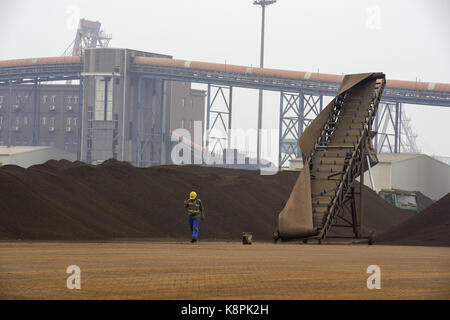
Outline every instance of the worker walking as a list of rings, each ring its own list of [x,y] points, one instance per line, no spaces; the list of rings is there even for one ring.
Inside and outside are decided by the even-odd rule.
[[[188,215],[188,219],[191,231],[192,231],[192,237],[191,242],[193,243],[197,241],[199,229],[199,222],[200,218],[205,219],[205,210],[200,199],[197,196],[196,192],[192,191],[189,196],[189,198],[184,201],[184,206]]]

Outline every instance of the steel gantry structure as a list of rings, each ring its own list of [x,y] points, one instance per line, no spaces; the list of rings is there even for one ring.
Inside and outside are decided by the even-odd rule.
[[[81,56],[86,48],[95,48],[99,47],[102,48],[109,47],[110,42],[112,38],[112,35],[104,33],[101,29],[101,23],[98,21],[92,21],[84,19],[80,19],[76,33],[75,39],[72,42],[66,49],[61,56]]]
[[[343,76],[335,75],[251,67],[181,60],[141,57],[136,57],[132,66],[132,72],[165,80],[204,83],[208,85],[207,123],[207,129],[213,130],[217,127],[221,127],[226,134],[231,128],[232,88],[237,87],[275,91],[280,92],[279,145],[279,167],[285,167],[290,159],[299,157],[301,153],[298,144],[298,139],[309,124],[322,110],[324,96],[335,96]],[[389,110],[389,116],[398,120],[384,123],[392,126],[395,145],[392,151],[400,153],[401,117],[401,107],[403,103],[450,107],[450,84],[422,83],[394,80],[388,80],[382,99],[381,105]],[[227,134],[222,137],[207,137],[206,145],[212,145],[214,150],[219,144],[223,149],[226,144]],[[376,140],[380,146],[379,150],[390,141],[387,134],[381,134]],[[226,108],[222,107],[220,112],[215,109],[215,104],[217,100],[225,101]],[[383,117],[374,123],[374,130],[379,131]],[[222,99],[217,99],[217,92],[221,92]],[[225,89],[230,95],[222,94]],[[224,121],[224,114],[229,118]],[[219,90],[212,92],[213,87]]]
[[[279,142],[279,167],[285,167],[289,160],[301,156],[297,140],[309,122],[323,109],[323,97],[328,96],[335,96],[343,76],[337,75],[253,67],[140,56],[138,55],[130,60],[131,74],[138,79],[139,85],[146,79],[160,79],[164,87],[164,81],[181,81],[201,83],[208,85],[208,91],[206,116],[208,132],[220,128],[226,133],[222,136],[208,136],[206,144],[214,149],[229,147],[229,133],[231,129],[233,104],[232,95],[233,87],[237,87],[275,91],[280,93]],[[35,83],[35,94],[37,94],[40,82],[60,80],[80,80],[80,103],[78,112],[80,119],[83,105],[81,96],[87,88],[83,88],[83,57],[58,57],[0,61],[0,85],[9,85],[12,91],[18,83]],[[387,80],[381,103],[388,106],[389,117],[395,120],[387,123],[393,126],[395,141],[394,152],[400,152],[401,116],[401,103],[450,107],[450,84]],[[162,129],[143,131],[139,124],[136,129],[136,136],[139,143],[136,152],[141,152],[146,146],[140,143],[143,134],[150,137],[151,143],[156,147],[156,151],[162,148]],[[143,90],[137,90],[137,99],[141,117],[145,106],[141,106]],[[379,131],[382,118],[374,123],[374,130]],[[144,127],[148,117],[156,121],[161,119],[153,119],[151,113],[144,117]],[[160,101],[160,109],[164,108],[164,102]],[[36,111],[33,122],[36,128]],[[12,103],[10,94],[9,107]],[[378,145],[385,143],[379,140]]]

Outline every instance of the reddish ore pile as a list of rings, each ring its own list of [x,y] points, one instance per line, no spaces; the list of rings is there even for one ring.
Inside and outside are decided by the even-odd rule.
[[[450,246],[450,192],[448,194],[419,213],[402,223],[394,226],[385,232],[375,237],[375,242],[382,244],[416,245],[433,246]]]
[[[255,241],[272,239],[272,233],[277,226],[278,215],[287,200],[298,175],[294,172],[281,172],[275,175],[263,176],[257,171],[195,166],[163,166],[147,168],[137,168],[128,163],[110,160],[96,166],[78,162],[52,160],[26,169],[11,165],[0,167],[0,239],[55,240],[91,240],[156,238],[165,239],[190,239],[190,233],[182,202],[192,190],[196,191],[206,207],[206,220],[200,222],[200,239],[239,240],[242,232],[252,232]],[[411,215],[392,206],[365,187],[364,206],[364,225],[378,234],[407,219]]]
[[[0,167],[0,197],[2,205],[0,213],[0,239],[62,239],[73,240],[135,238],[191,238],[183,201],[194,189],[205,204],[207,219],[200,223],[200,239],[239,239],[242,232],[247,231],[253,232],[255,239],[271,239],[273,230],[277,224],[277,216],[288,196],[298,174],[283,172],[270,176],[263,176],[254,171],[194,166],[165,166],[146,168],[137,168],[127,163],[109,160],[98,166],[94,166],[79,162],[59,161],[50,160],[44,164],[33,166],[27,169],[11,165]]]

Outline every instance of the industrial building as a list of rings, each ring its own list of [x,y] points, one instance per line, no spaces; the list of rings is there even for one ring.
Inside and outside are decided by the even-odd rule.
[[[364,177],[364,184],[378,192],[383,189],[395,189],[411,191],[419,191],[432,199],[437,200],[446,195],[450,190],[450,166],[446,163],[424,154],[392,153],[381,153],[376,155],[379,161],[376,165],[370,168],[370,171],[366,171]],[[290,161],[290,170],[301,170],[303,166],[302,157]]]
[[[425,154],[395,154],[383,153],[377,155],[379,163],[372,167],[371,171],[373,179],[373,189],[378,192],[382,189],[396,189],[412,191],[419,191],[432,199],[437,200],[446,195],[450,190],[450,166]],[[369,171],[365,171],[364,182],[367,186],[372,187],[370,178]]]
[[[231,147],[229,136],[232,129],[233,101],[233,87],[275,91],[280,93],[279,144],[278,167],[285,168],[289,160],[300,156],[300,150],[297,143],[303,131],[324,107],[322,98],[335,95],[344,76],[340,75],[262,68],[176,59],[170,56],[128,49],[98,48],[84,48],[82,56],[35,58],[0,61],[0,84],[4,91],[13,92],[15,87],[27,83],[32,84],[34,96],[43,83],[57,81],[80,81],[78,119],[78,145],[77,159],[91,163],[98,163],[110,158],[131,162],[137,166],[147,166],[171,163],[170,152],[173,145],[171,134],[174,127],[184,127],[189,130],[195,113],[187,112],[192,98],[180,99],[174,96],[174,81],[201,83],[207,85],[206,107],[199,110],[205,117],[199,116],[199,120],[205,119],[204,132],[223,132],[217,135],[206,135],[204,144],[211,152],[218,154]],[[382,113],[374,125],[374,131],[388,133],[376,144],[377,150],[385,151],[384,144],[393,145],[392,152],[405,151],[404,128],[401,112],[403,103],[449,107],[450,101],[448,83],[416,82],[388,79],[380,104]],[[13,99],[3,99],[10,115],[7,128],[7,145],[13,144],[14,127],[9,120],[13,120]],[[37,113],[40,105],[35,105],[33,112],[33,136],[38,137]],[[201,108],[195,103],[197,92],[186,86],[187,94],[193,95],[192,104],[194,108]],[[174,116],[177,109],[186,111],[183,116]]]
[[[202,133],[204,129],[204,110],[206,93],[204,90],[192,89],[190,82],[173,81],[172,84],[171,112],[170,119],[170,131],[172,132],[178,128],[182,128],[188,130],[191,136],[194,137],[194,121],[202,121]]]
[[[9,100],[9,92],[8,88],[0,87],[0,145],[25,146],[41,145],[58,148],[76,154],[78,147],[78,124],[79,86],[67,84],[49,85],[43,85],[39,86],[38,101],[35,101],[35,96],[33,93],[33,85],[29,84],[25,84],[15,86],[13,92],[13,99],[11,124],[9,124],[8,114],[9,108],[7,101]],[[38,110],[37,125],[36,133],[34,135],[34,106],[36,102],[39,106]],[[8,137],[8,125],[12,126],[11,134]]]
[[[58,148],[75,154],[79,152],[78,157],[84,161],[95,164],[111,158],[126,161],[135,162],[137,158],[142,167],[161,163],[166,161],[170,162],[168,152],[171,144],[170,137],[172,131],[178,128],[184,128],[193,135],[193,122],[204,121],[205,91],[192,89],[190,82],[165,81],[154,79],[138,79],[132,75],[128,61],[137,56],[172,58],[170,56],[125,49],[100,48],[85,50],[82,88],[77,84],[17,84],[12,87],[11,119],[8,120],[10,87],[0,85],[0,145],[17,146],[48,146]],[[81,117],[85,126],[79,126]],[[83,142],[79,148],[78,142],[81,138]],[[161,112],[163,103],[165,112]],[[143,98],[138,102],[138,96]],[[81,113],[81,103],[84,107]]]
[[[132,162],[139,166],[150,166],[165,163],[170,163],[171,133],[174,129],[184,128],[193,133],[192,125],[195,120],[200,121],[204,120],[205,92],[192,89],[190,82],[176,82],[135,75],[132,70],[130,61],[136,57],[144,57],[171,58],[170,56],[126,49],[98,48],[86,50],[83,59],[83,109],[82,118],[85,125],[81,132],[81,153],[80,158],[86,162],[95,164],[111,158]]]

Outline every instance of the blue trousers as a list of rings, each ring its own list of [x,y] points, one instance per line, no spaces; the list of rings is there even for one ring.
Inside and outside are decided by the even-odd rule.
[[[199,228],[199,224],[200,216],[194,218],[191,216],[189,216],[188,219],[191,231],[192,231],[192,237],[193,239],[197,239],[198,237]]]

